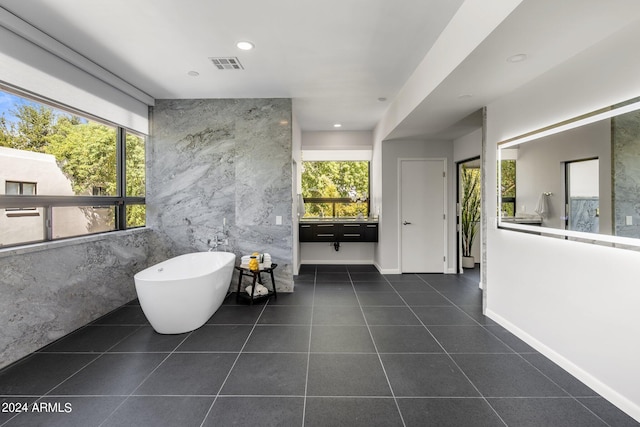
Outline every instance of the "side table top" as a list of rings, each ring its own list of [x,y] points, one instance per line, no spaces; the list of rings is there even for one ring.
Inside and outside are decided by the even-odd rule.
[[[250,268],[242,266],[243,265],[235,266],[235,268],[239,271],[252,272],[256,271],[263,272],[270,272],[276,268],[278,264],[272,263],[270,267],[266,268],[265,267],[261,268],[258,270],[251,270]]]

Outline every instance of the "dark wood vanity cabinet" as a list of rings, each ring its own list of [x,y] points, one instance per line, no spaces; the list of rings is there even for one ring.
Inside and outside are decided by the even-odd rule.
[[[377,223],[375,224],[365,224],[364,238],[366,242],[378,242],[378,225]]]
[[[369,222],[330,222],[324,221],[319,223],[309,222],[301,222],[299,226],[299,238],[300,242],[378,242],[378,224]]]

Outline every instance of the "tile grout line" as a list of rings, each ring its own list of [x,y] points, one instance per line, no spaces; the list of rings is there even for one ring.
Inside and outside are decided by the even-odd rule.
[[[43,394],[35,396],[37,398],[31,403],[36,403],[48,396],[51,396],[51,392],[93,363],[109,352],[109,350],[113,348],[145,326],[143,325],[137,324],[127,326],[138,326],[137,328],[126,335],[102,352],[50,352],[38,350],[30,354],[30,358],[38,354],[95,354],[96,357],[74,372]],[[56,342],[73,335],[95,324],[95,320],[85,325],[49,344],[44,348],[51,346]],[[0,425],[3,426],[20,415],[19,412]],[[123,305],[100,317],[102,318],[116,311],[124,306]],[[124,326],[122,325],[100,325],[103,326]]]
[[[304,427],[306,419],[306,410],[308,389],[309,369],[310,365],[311,347],[312,339],[313,323],[313,319],[315,304],[315,299],[317,276],[317,266],[315,266],[314,273],[313,291],[311,305],[311,314],[309,334],[309,339],[307,356],[307,360],[305,382],[304,397],[303,401],[302,422],[302,427]]]
[[[138,327],[112,345],[102,352],[55,352],[37,351],[31,354],[33,355],[40,354],[95,354],[96,357],[74,372],[43,394],[38,396],[32,403],[36,403],[47,397],[52,396],[51,392],[95,362],[117,345],[134,334],[146,325],[134,325]],[[95,321],[73,331],[71,335],[75,334],[93,325]],[[21,414],[18,413],[10,418],[4,423],[0,425],[3,426]],[[123,326],[121,325],[103,325],[106,326]],[[119,309],[120,308],[112,310],[109,314]],[[55,343],[52,343],[46,346],[52,346]],[[66,338],[68,336],[66,335],[60,339]]]
[[[427,280],[420,276],[417,277],[424,282],[449,301],[457,308],[469,317],[480,327],[513,352],[511,353],[507,353],[516,355],[527,364],[530,366],[553,384],[565,393],[572,399],[594,416],[608,426],[611,427],[609,423],[608,423],[595,413],[577,398],[570,393],[563,387],[535,366],[520,353],[514,350],[511,346],[506,343],[497,335],[494,332],[487,328],[487,325],[482,324],[463,310],[456,304],[429,283]],[[564,398],[564,396],[554,397],[557,398]],[[484,293],[484,290],[480,291]],[[533,354],[538,354],[538,352]]]
[[[352,280],[350,272],[347,267],[347,273],[351,282],[352,288],[357,300],[359,308],[366,326],[373,345],[379,362],[386,380],[401,421],[403,426],[406,427],[406,423],[399,405],[398,399],[397,399],[391,383],[374,338],[368,321],[365,314],[359,298]]]
[[[444,353],[449,359],[458,369],[476,391],[482,399],[491,409],[502,423],[506,426],[509,426],[493,406],[490,403],[476,385],[471,380],[441,343],[434,335],[415,312],[412,307],[406,304],[406,301],[391,282],[385,277],[389,284],[398,294],[400,298],[404,301],[407,307],[425,329],[442,349]],[[450,302],[459,310],[461,310],[452,301],[447,298],[420,276],[416,275],[416,276]],[[469,315],[463,311],[464,315]]]
[[[174,354],[176,349],[183,343],[192,335],[193,331],[190,331],[183,340],[178,343],[170,353],[145,377],[136,388],[132,390],[120,404],[112,411],[109,414],[99,425],[99,427],[103,426],[105,422],[115,414],[129,399],[144,383],[170,356]]]
[[[244,342],[236,357],[227,374],[221,384],[215,396],[213,401],[209,407],[201,422],[200,427],[204,426],[204,424],[207,419],[220,395],[222,390],[236,365],[240,357],[243,353],[243,351],[251,337],[258,323],[268,304],[268,302],[264,304],[252,327],[252,328]]]

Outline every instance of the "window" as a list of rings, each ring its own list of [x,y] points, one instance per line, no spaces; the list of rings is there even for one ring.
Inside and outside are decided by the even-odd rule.
[[[516,212],[516,160],[502,160],[501,163],[501,172],[500,170],[501,182],[500,188],[501,194],[501,208],[502,216],[514,216]]]
[[[106,188],[101,186],[93,186],[92,191],[92,195],[97,196],[103,196],[107,195]]]
[[[302,187],[305,209],[305,217],[369,217],[369,161],[303,161]]]
[[[8,89],[0,92],[0,183],[5,182],[5,193],[0,195],[0,212],[4,211],[5,215],[0,215],[0,247],[118,230],[145,225],[145,137],[129,130],[52,104],[17,95]],[[22,211],[27,208],[36,211],[37,218],[16,218],[15,211]]]
[[[29,182],[23,182],[5,181],[5,194],[10,195],[36,195],[36,187],[37,183]]]
[[[36,195],[36,189],[37,183],[29,182],[25,182],[5,181],[5,194],[10,195],[30,195],[28,196]],[[6,211],[12,213],[7,215],[13,217],[22,216],[27,216],[38,215],[37,212],[31,212],[37,210],[31,206],[30,208],[7,208]],[[21,212],[23,211],[31,211],[29,212]]]

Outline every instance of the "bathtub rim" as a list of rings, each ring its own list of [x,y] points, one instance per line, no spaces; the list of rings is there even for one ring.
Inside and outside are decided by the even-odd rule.
[[[192,252],[179,255],[172,257],[158,263],[152,265],[138,272],[134,276],[134,281],[139,281],[144,283],[180,281],[187,279],[196,279],[216,272],[226,267],[230,264],[233,266],[237,257],[234,253],[228,252],[223,252],[207,251],[205,252]],[[183,276],[162,276],[158,274],[158,269],[164,268],[168,265],[176,263],[180,260],[194,255],[202,258],[213,257],[214,254],[221,255],[222,261],[217,268],[210,268],[199,274],[190,274]],[[228,256],[229,260],[223,260]]]

